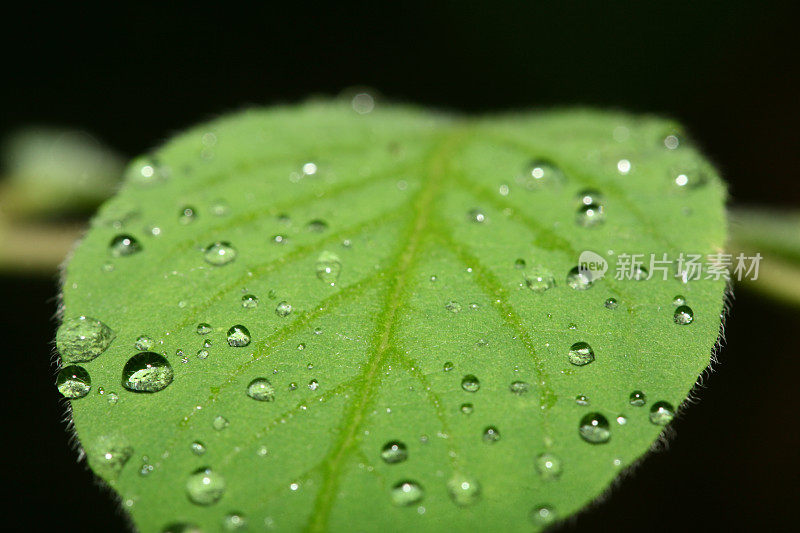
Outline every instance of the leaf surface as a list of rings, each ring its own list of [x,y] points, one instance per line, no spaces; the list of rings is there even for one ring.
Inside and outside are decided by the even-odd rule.
[[[615,265],[626,254],[718,253],[725,244],[724,188],[715,172],[679,134],[675,124],[657,118],[584,110],[465,119],[389,105],[362,115],[339,103],[313,102],[304,105],[242,112],[192,129],[130,165],[122,191],[103,206],[68,265],[63,286],[64,336],[82,329],[90,344],[94,319],[108,327],[97,338],[108,346],[93,360],[62,353],[90,373],[91,391],[72,401],[75,429],[92,468],[120,494],[123,506],[141,531],[160,531],[184,523],[212,531],[246,522],[252,529],[357,531],[470,529],[531,530],[573,514],[602,493],[623,469],[648,451],[665,427],[649,420],[658,401],[679,407],[708,363],[720,326],[725,280],[680,281],[673,265],[645,280],[615,279]],[[143,350],[162,355],[171,366],[170,382],[155,393],[122,387],[125,364]],[[583,291],[568,275],[586,249],[609,261],[609,272]],[[676,324],[673,298],[681,293],[694,314],[691,324]],[[167,383],[163,368],[143,369],[132,382]],[[644,392],[644,406],[631,404],[633,391]],[[655,419],[666,423],[670,412],[656,410]],[[592,415],[601,426],[579,428]]]

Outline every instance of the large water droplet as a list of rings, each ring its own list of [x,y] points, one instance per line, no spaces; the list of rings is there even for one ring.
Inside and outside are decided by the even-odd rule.
[[[187,495],[191,502],[200,505],[206,506],[214,504],[220,500],[224,493],[226,484],[224,478],[207,467],[198,470],[189,476],[186,485],[186,489]]]
[[[580,436],[586,441],[593,444],[607,443],[611,436],[608,420],[601,413],[590,413],[581,418],[579,429]]]
[[[675,309],[673,318],[675,323],[681,325],[687,325],[693,322],[693,312],[690,307],[685,305],[681,305]]]
[[[265,378],[256,378],[251,381],[248,386],[246,392],[249,397],[259,401],[270,402],[274,400],[275,396],[275,390],[271,383]]]
[[[227,331],[227,342],[232,347],[243,347],[249,345],[251,341],[250,332],[244,325],[234,325]]]
[[[122,234],[114,237],[109,245],[110,254],[114,257],[120,257],[129,256],[138,252],[141,251],[142,247],[139,243],[132,235]]]
[[[291,314],[293,308],[291,304],[286,301],[282,301],[276,306],[275,313],[280,317],[285,317]]]
[[[127,389],[136,392],[157,392],[164,389],[172,382],[174,375],[171,365],[162,355],[152,352],[140,352],[129,359],[124,367],[122,375],[122,385]]]
[[[115,337],[115,333],[107,325],[96,319],[84,316],[66,319],[59,328],[56,335],[56,345],[63,361],[68,362],[86,362],[92,360],[105,351]]]
[[[83,368],[77,365],[71,365],[61,369],[58,374],[56,384],[60,393],[67,398],[73,399],[85,397],[91,389],[91,379],[89,373]]]
[[[542,453],[536,458],[535,467],[537,471],[543,479],[551,480],[556,479],[561,475],[561,461],[558,457],[551,453]]]
[[[478,391],[480,387],[480,381],[475,375],[469,374],[462,378],[461,386],[463,390],[474,393]]]
[[[584,205],[579,208],[576,216],[576,220],[579,225],[586,227],[596,226],[603,223],[605,219],[605,213],[602,205],[591,203],[593,204]]]
[[[523,272],[525,284],[528,288],[534,292],[540,293],[555,287],[555,279],[551,271],[545,268],[537,266],[532,266]]]
[[[236,249],[227,242],[219,241],[208,245],[203,252],[205,261],[214,266],[221,266],[226,265],[234,261],[237,255]]]
[[[324,251],[317,257],[316,268],[316,274],[318,278],[324,282],[333,286],[337,281],[341,271],[342,266],[339,257],[334,253],[328,251]]]
[[[415,504],[421,501],[424,496],[424,490],[419,484],[413,481],[401,481],[394,486],[391,491],[391,499],[394,504],[400,506],[407,506]]]
[[[583,270],[576,266],[568,272],[566,279],[567,284],[572,288],[578,290],[585,290],[590,288],[594,283],[594,279],[589,271]]]
[[[589,344],[585,342],[577,342],[572,345],[568,353],[570,363],[577,366],[583,366],[595,361],[595,356],[593,350]]]
[[[381,457],[383,461],[389,464],[396,464],[405,461],[408,457],[408,453],[406,445],[399,441],[391,441],[384,445],[381,451]]]
[[[650,409],[649,418],[652,423],[658,425],[665,425],[672,421],[675,415],[675,412],[673,406],[667,402],[662,401],[654,404]]]
[[[481,493],[481,488],[479,482],[471,477],[456,473],[447,483],[448,493],[455,504],[462,507],[469,506],[479,501]]]
[[[645,405],[646,401],[646,395],[641,391],[637,390],[630,393],[629,400],[630,405],[640,407]]]

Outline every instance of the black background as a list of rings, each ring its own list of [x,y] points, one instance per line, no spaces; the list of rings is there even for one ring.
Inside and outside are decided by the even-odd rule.
[[[638,2],[610,7],[602,2],[557,9],[529,2],[476,2],[336,3],[326,6],[294,2],[253,8],[225,4],[93,9],[77,2],[58,9],[35,5],[24,13],[3,13],[1,78],[7,92],[0,121],[0,135],[30,123],[62,125],[88,131],[129,157],[143,151],[188,125],[249,105],[294,102],[312,95],[334,95],[353,85],[374,87],[386,98],[459,111],[476,112],[570,104],[587,104],[666,114],[681,120],[729,180],[733,204],[800,207],[798,124],[799,115],[796,11],[789,2],[670,2],[657,9]],[[800,465],[797,403],[800,368],[797,335],[800,313],[739,290],[726,326],[727,341],[716,371],[707,376],[699,401],[674,424],[677,435],[667,452],[650,456],[604,500],[563,527],[567,530],[701,530],[718,527],[736,530],[788,529],[795,521]],[[65,410],[54,385],[51,345],[57,285],[54,277],[0,277],[6,372],[4,384],[4,475],[14,508],[0,518],[13,529],[63,525],[65,520],[79,520],[81,530],[120,530],[126,522],[70,449],[62,420]]]

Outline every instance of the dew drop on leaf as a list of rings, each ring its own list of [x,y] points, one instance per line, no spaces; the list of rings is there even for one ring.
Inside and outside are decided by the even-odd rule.
[[[113,238],[109,245],[109,251],[113,257],[122,257],[129,256],[138,252],[141,251],[142,248],[137,239],[130,235],[126,234],[120,234]]]
[[[211,332],[213,329],[210,324],[206,323],[199,323],[196,328],[196,330],[197,334],[201,335],[205,335]]]
[[[522,381],[513,381],[509,387],[511,392],[517,395],[521,395],[527,393],[529,390],[529,383]]]
[[[241,531],[247,529],[247,521],[245,517],[242,513],[237,512],[235,513],[230,513],[225,516],[223,520],[223,526],[224,530],[229,531]]]
[[[206,453],[206,446],[200,441],[193,441],[190,446],[190,450],[194,455],[201,456]]]
[[[591,203],[593,204],[584,205],[579,208],[576,216],[576,220],[578,224],[584,227],[591,227],[599,225],[603,223],[605,219],[605,211],[602,205]]]
[[[85,362],[93,360],[107,349],[116,336],[112,329],[99,320],[85,316],[80,316],[75,318],[65,319],[56,334],[56,345],[63,361],[68,362]]]
[[[525,175],[524,185],[530,190],[547,187],[556,187],[562,184],[566,181],[563,172],[553,162],[542,159],[530,162]]]
[[[161,355],[154,352],[140,352],[129,359],[123,368],[122,379],[122,384],[126,389],[136,392],[158,392],[167,387],[173,380],[174,374],[171,364]]]
[[[544,479],[549,480],[557,479],[561,474],[561,460],[555,455],[551,453],[542,453],[536,457],[535,467],[540,476]]]
[[[255,295],[251,294],[246,294],[242,296],[241,301],[242,307],[248,309],[255,309],[258,305],[258,299]]]
[[[687,325],[693,322],[693,313],[692,309],[688,306],[684,305],[680,305],[675,311],[673,317],[675,323],[679,325]]]
[[[589,272],[582,270],[576,266],[569,271],[566,278],[567,285],[576,290],[585,290],[590,288],[594,284],[594,280]]]
[[[228,264],[235,260],[237,253],[236,249],[229,243],[224,241],[218,241],[207,246],[203,252],[205,261],[214,266],[223,266]]]
[[[682,306],[686,304],[686,298],[682,295],[676,295],[673,299],[672,301],[673,305],[678,306]]]
[[[473,505],[479,501],[481,493],[480,483],[476,480],[468,476],[457,473],[447,482],[448,493],[455,504],[462,507]]]
[[[148,351],[152,349],[154,343],[153,339],[145,335],[137,337],[137,338],[134,344],[135,349],[142,351]]]
[[[665,425],[672,421],[675,415],[675,412],[673,406],[667,402],[661,401],[652,405],[649,415],[650,422],[657,425]]]
[[[197,216],[196,210],[193,207],[187,206],[180,210],[179,217],[179,222],[184,225],[190,224],[196,220]]]
[[[275,399],[275,390],[271,383],[265,378],[254,378],[249,384],[246,392],[249,397],[257,401],[270,402]]]
[[[538,293],[544,292],[556,286],[554,275],[550,271],[542,267],[533,266],[524,272],[524,279],[526,287],[532,291]]]
[[[605,300],[604,305],[607,309],[615,309],[618,307],[618,303],[616,299],[612,297],[610,297]]]
[[[499,431],[495,426],[490,426],[484,429],[483,436],[483,441],[488,444],[493,444],[500,440],[501,436]]]
[[[587,414],[581,419],[579,429],[580,436],[586,441],[593,444],[599,444],[608,442],[611,436],[608,420],[601,414],[596,412]]]
[[[242,325],[234,325],[227,331],[227,341],[230,347],[244,347],[250,344],[251,340],[249,329]]]
[[[280,317],[285,317],[292,313],[293,308],[291,304],[286,301],[282,301],[275,307],[275,313]]]
[[[580,395],[576,396],[575,401],[577,405],[586,406],[590,405],[590,401],[588,397],[584,395]]]
[[[399,463],[405,461],[408,457],[408,453],[406,445],[399,441],[391,441],[384,445],[381,451],[381,457],[385,463],[392,464]]]
[[[445,304],[445,309],[453,313],[458,313],[462,310],[461,304],[455,301],[450,301]]]
[[[57,377],[57,388],[64,397],[72,399],[82,398],[88,394],[91,388],[91,379],[89,374],[83,367],[76,365],[69,365],[60,370]]]
[[[474,410],[474,408],[473,404],[469,403],[465,403],[461,405],[460,409],[462,413],[467,415],[471,414]]]
[[[395,484],[390,493],[391,497],[392,503],[398,506],[407,506],[415,504],[421,501],[424,496],[424,490],[419,484],[413,481],[402,481],[396,484]]]
[[[213,429],[219,431],[223,430],[229,426],[230,424],[229,420],[223,416],[219,415],[213,419],[212,424]]]
[[[486,221],[486,216],[481,209],[471,209],[468,213],[467,217],[469,221],[476,223],[482,223]]]
[[[463,377],[461,382],[461,386],[463,390],[473,393],[478,391],[480,387],[480,383],[478,378],[475,375],[469,374]]]
[[[324,282],[333,286],[339,278],[342,266],[339,257],[334,253],[327,251],[323,251],[318,257],[315,265],[317,277]]]
[[[207,506],[217,503],[222,497],[225,491],[225,479],[219,474],[207,467],[199,469],[189,476],[186,483],[186,492],[190,501],[198,505]]]
[[[316,219],[311,221],[307,224],[306,228],[309,232],[316,233],[322,233],[328,229],[328,224],[324,220]]]
[[[449,361],[448,361],[443,364],[443,370],[444,372],[448,372],[454,369],[454,366],[453,362]]]
[[[646,395],[641,391],[637,390],[630,393],[629,401],[630,405],[638,407],[644,406],[646,402]]]
[[[570,363],[577,366],[583,366],[595,361],[595,356],[593,350],[589,344],[585,342],[577,342],[572,345],[568,353]]]
[[[538,526],[544,527],[554,523],[556,520],[556,514],[552,507],[548,505],[541,505],[531,510],[530,517],[532,522]]]

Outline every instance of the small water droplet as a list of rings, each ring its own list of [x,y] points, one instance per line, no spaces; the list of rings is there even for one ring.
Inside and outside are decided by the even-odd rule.
[[[172,382],[174,375],[172,367],[165,357],[154,352],[140,352],[129,359],[124,367],[122,375],[122,384],[126,389],[136,392],[157,392],[163,390]]]
[[[481,486],[477,480],[459,473],[456,473],[447,483],[448,492],[453,502],[460,507],[464,507],[472,505],[479,501],[481,493]]]
[[[524,185],[530,190],[545,187],[551,187],[558,186],[565,182],[565,178],[563,172],[551,161],[540,159],[531,162],[528,166],[525,176]]]
[[[317,257],[316,268],[316,274],[319,279],[332,286],[335,284],[339,277],[342,266],[339,257],[334,253],[328,251],[324,251]]]
[[[215,216],[219,216],[219,217],[228,215],[230,212],[230,208],[228,204],[223,200],[217,200],[212,204],[210,208],[210,212]]]
[[[566,279],[567,285],[576,290],[585,290],[590,288],[594,284],[594,280],[592,277],[590,272],[583,270],[576,266],[568,272]]]
[[[586,441],[593,444],[599,444],[608,442],[611,436],[608,420],[601,414],[596,412],[585,415],[580,421],[579,432],[580,436]]]
[[[676,295],[673,299],[672,301],[673,305],[677,306],[681,306],[686,304],[686,298],[682,295]]]
[[[282,301],[276,306],[275,313],[280,317],[285,317],[289,315],[293,311],[292,305],[286,301]]]
[[[217,503],[222,497],[225,491],[225,481],[223,477],[217,473],[213,472],[210,468],[204,467],[196,471],[190,475],[186,483],[186,489],[187,495],[191,502],[198,505],[207,506]]]
[[[316,219],[309,222],[306,226],[307,231],[314,233],[322,233],[328,229],[328,224],[324,220]]]
[[[235,513],[230,513],[225,516],[223,520],[223,528],[227,531],[238,531],[243,530],[247,528],[247,521],[245,517],[242,513],[237,512]]]
[[[112,392],[110,392],[108,396],[108,403],[112,405],[116,405],[119,399],[119,397],[116,393]]]
[[[583,406],[587,406],[590,405],[590,401],[588,397],[584,395],[577,395],[575,399],[576,404]]]
[[[271,242],[274,244],[278,245],[282,245],[288,243],[288,236],[283,235],[279,234],[277,234],[272,237]]]
[[[523,272],[524,281],[527,288],[536,293],[542,293],[556,286],[555,279],[551,271],[545,268],[537,266],[532,266]]]
[[[135,349],[142,351],[148,351],[153,348],[154,343],[153,339],[148,336],[142,335],[137,338],[134,344]]]
[[[629,173],[632,167],[630,161],[626,159],[620,159],[617,163],[617,169],[619,173],[625,175]]]
[[[590,204],[581,206],[577,211],[576,220],[578,224],[584,227],[591,227],[599,225],[603,223],[605,219],[605,213],[602,205],[592,203]]]
[[[515,394],[520,395],[527,393],[529,390],[529,383],[522,381],[513,381],[510,386],[510,391]]]
[[[142,248],[137,239],[130,235],[126,234],[122,234],[114,237],[109,245],[110,254],[114,257],[122,257],[129,256],[138,252],[141,251]]]
[[[394,486],[391,491],[391,497],[392,503],[398,506],[409,506],[420,502],[424,496],[424,490],[419,484],[413,481],[401,481]]]
[[[230,347],[244,347],[250,344],[251,339],[249,330],[244,325],[234,325],[227,331],[227,341]]]
[[[674,150],[678,148],[680,144],[680,139],[677,135],[671,134],[664,137],[663,143],[666,148],[670,150]]]
[[[275,397],[275,390],[271,383],[265,378],[254,378],[249,384],[246,391],[247,395],[251,398],[258,401],[269,402],[274,401]]]
[[[444,363],[443,367],[443,371],[448,372],[454,369],[454,365],[453,362],[449,361],[448,361]]]
[[[101,469],[118,474],[127,463],[133,453],[133,448],[124,442],[112,437],[101,437],[98,441],[97,445],[93,448],[92,455],[96,460],[92,464],[100,467]]]
[[[212,424],[213,429],[220,431],[228,427],[231,423],[224,416],[218,415],[213,419]]]
[[[493,444],[500,440],[501,437],[498,429],[494,426],[490,426],[485,428],[483,434],[483,441],[488,444]]]
[[[589,344],[585,342],[577,342],[572,345],[568,353],[570,363],[577,366],[583,366],[595,361],[595,356],[593,350]]]
[[[664,426],[673,420],[675,413],[674,408],[667,402],[662,401],[653,404],[650,410],[649,417],[651,423]]]
[[[475,223],[482,223],[486,221],[486,216],[481,209],[473,209],[468,212],[468,220]]]
[[[319,388],[319,384],[317,380],[313,379],[308,383],[308,388],[313,391],[317,390]]]
[[[474,408],[473,404],[469,403],[465,403],[461,405],[460,409],[462,413],[467,415],[471,414],[474,410]]]
[[[692,309],[688,306],[684,305],[680,305],[675,311],[673,316],[675,324],[683,325],[687,325],[693,322],[693,313]]]
[[[202,442],[198,441],[191,442],[190,448],[191,452],[195,455],[200,456],[204,455],[206,452],[206,446]]]
[[[526,265],[526,261],[521,258],[519,258],[515,260],[514,264],[514,268],[519,269],[524,269]]]
[[[646,395],[641,391],[637,390],[630,393],[629,400],[630,405],[640,407],[645,405],[646,401]]]
[[[545,526],[553,524],[557,519],[554,509],[548,505],[542,505],[531,510],[530,517],[531,521],[538,526]]]
[[[211,325],[207,323],[199,323],[196,328],[196,330],[197,334],[201,335],[205,335],[210,333],[214,330],[213,329]]]
[[[461,304],[455,301],[450,301],[445,304],[445,309],[453,313],[458,313],[462,310]]]
[[[579,193],[577,197],[579,204],[586,206],[594,204],[598,204],[598,205],[602,203],[602,195],[599,191],[592,189],[585,189]]]
[[[607,309],[615,309],[618,307],[618,303],[616,299],[612,297],[610,297],[605,300],[604,304]]]
[[[389,464],[396,464],[405,461],[408,457],[408,453],[406,445],[399,441],[391,441],[384,445],[381,451],[381,457],[383,461]]]
[[[179,214],[179,222],[184,225],[188,225],[196,220],[197,216],[196,210],[193,207],[187,206],[182,208]]]
[[[64,320],[56,333],[56,345],[63,361],[68,362],[89,362],[104,352],[116,336],[113,330],[99,320],[84,316]]]
[[[370,94],[366,93],[359,93],[354,96],[351,103],[353,110],[357,113],[362,115],[370,113],[374,108],[375,104],[374,99]]]
[[[478,391],[480,387],[480,383],[478,378],[475,375],[469,374],[462,378],[461,386],[463,390],[473,393]]]
[[[200,359],[206,359],[209,355],[209,354],[208,350],[204,349],[199,349],[196,355]]]
[[[219,241],[208,245],[204,250],[204,257],[205,261],[214,266],[223,266],[228,264],[235,260],[237,253],[236,249],[227,242]]]
[[[690,168],[688,169],[684,169],[674,170],[672,173],[673,181],[678,188],[685,189],[693,189],[698,188],[706,184],[708,180],[707,174],[701,168]]]
[[[258,299],[255,295],[251,294],[244,294],[241,299],[242,307],[248,309],[253,309],[257,308],[258,304]]]
[[[561,474],[561,460],[555,455],[551,453],[542,453],[536,458],[535,467],[540,476],[544,479],[549,480],[557,479]]]
[[[59,391],[64,397],[72,399],[82,398],[88,394],[91,388],[91,379],[89,373],[83,368],[77,365],[70,365],[61,369],[58,374],[56,384]]]

